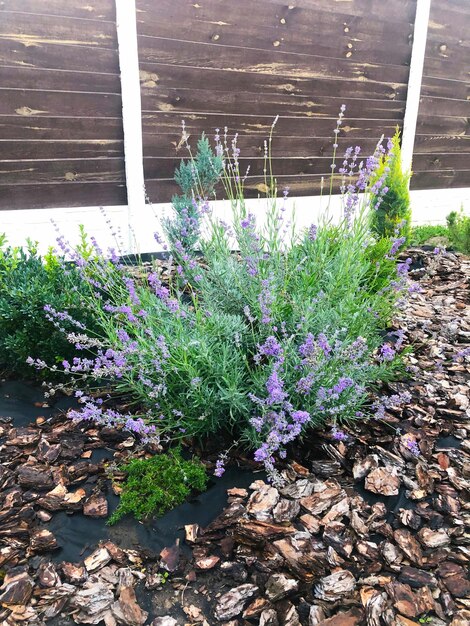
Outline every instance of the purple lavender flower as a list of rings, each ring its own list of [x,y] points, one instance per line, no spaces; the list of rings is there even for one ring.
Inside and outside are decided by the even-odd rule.
[[[261,322],[264,324],[270,324],[272,320],[271,313],[271,308],[270,308],[274,301],[274,296],[272,290],[272,279],[264,279],[261,281],[262,289],[259,295],[258,299],[261,312]]]
[[[453,360],[456,361],[462,360],[468,357],[470,357],[470,346],[469,346],[465,348],[456,353],[453,357]]]
[[[401,439],[406,448],[411,451],[413,455],[418,456],[422,453],[421,452],[418,444],[415,438],[409,433],[402,435]]]
[[[412,258],[407,258],[405,262],[403,263],[398,263],[397,266],[397,274],[402,277],[406,277],[409,271],[412,262]]]
[[[303,425],[310,421],[311,417],[309,413],[306,411],[298,410],[291,412],[291,416],[293,420],[293,421]]]
[[[335,424],[332,429],[331,432],[332,438],[339,441],[343,441],[347,439],[347,434],[343,431],[338,429]]]
[[[392,242],[392,245],[388,253],[389,254],[385,256],[390,259],[396,256],[396,255],[401,247],[405,242],[406,241],[406,237],[397,237],[399,238],[395,238]]]
[[[225,458],[221,457],[216,461],[216,466],[214,471],[214,475],[219,478],[225,473]]]
[[[318,346],[321,348],[325,356],[328,357],[331,351],[331,347],[325,334],[321,333],[318,335],[317,342]]]
[[[258,355],[270,356],[274,357],[278,357],[282,356],[283,352],[282,347],[277,340],[273,335],[272,335],[267,338],[263,344],[257,346],[258,350]]]
[[[259,462],[263,462],[267,460],[270,456],[270,454],[269,447],[267,443],[264,443],[255,451],[254,456],[255,461]]]
[[[396,354],[395,350],[389,345],[391,344],[386,343],[381,346],[379,359],[382,361],[391,361],[395,358]]]
[[[354,385],[354,381],[351,378],[347,377],[341,377],[338,382],[338,383],[335,384],[331,390],[331,394],[339,395]]]
[[[268,405],[280,404],[286,399],[287,393],[283,389],[284,383],[279,377],[277,371],[274,369],[271,373],[266,383],[266,388],[268,392],[268,397],[266,401]]]
[[[309,228],[308,232],[308,236],[309,240],[313,242],[316,241],[317,238],[318,228],[315,224],[312,224]]]

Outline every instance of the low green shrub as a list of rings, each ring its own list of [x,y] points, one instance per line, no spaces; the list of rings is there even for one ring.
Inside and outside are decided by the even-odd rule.
[[[93,330],[92,317],[84,307],[82,298],[83,292],[80,276],[75,266],[65,267],[51,251],[43,259],[38,253],[35,244],[29,241],[26,249],[8,247],[5,238],[0,243],[0,365],[10,373],[22,374],[30,377],[35,371],[26,363],[31,354],[50,365],[59,365],[63,359],[71,358],[78,352],[68,339],[64,330],[77,331],[76,323],[69,324],[65,316],[54,326],[48,318],[49,314],[45,307],[61,312],[67,311],[77,321],[84,324],[89,330]]]
[[[416,245],[420,246],[425,244],[431,239],[438,237],[449,238],[449,232],[447,227],[443,225],[420,225],[412,228],[409,241],[410,245]]]
[[[167,511],[184,502],[192,491],[202,492],[206,489],[208,480],[206,469],[200,461],[194,459],[190,460],[183,460],[180,448],[175,448],[166,453],[159,454],[147,459],[134,459],[119,469],[127,474],[121,495],[119,506],[109,518],[109,524],[114,524],[126,514],[131,514],[139,521],[145,520],[154,515],[161,516]]]
[[[376,179],[371,187],[372,193],[372,204],[371,219],[372,229],[380,238],[387,238],[394,237],[398,230],[405,238],[409,238],[411,213],[409,187],[410,173],[403,171],[402,166],[400,140],[400,133],[398,129],[391,140],[388,153],[382,156],[380,164],[375,175]],[[379,186],[376,191],[375,187],[376,181],[382,181]]]
[[[456,250],[468,255],[470,254],[470,216],[465,215],[462,209],[460,212],[452,211],[447,218],[447,225],[450,239]]]

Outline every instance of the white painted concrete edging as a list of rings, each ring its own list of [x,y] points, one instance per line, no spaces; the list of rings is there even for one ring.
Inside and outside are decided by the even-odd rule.
[[[171,203],[144,206],[134,218],[133,246],[130,250],[127,244],[128,222],[128,206],[105,207],[105,217],[99,207],[59,208],[52,209],[1,211],[0,216],[0,233],[5,233],[11,245],[23,245],[28,237],[38,242],[40,251],[44,252],[51,246],[56,247],[56,234],[51,219],[56,223],[60,231],[72,244],[78,241],[79,225],[83,225],[88,234],[94,236],[102,248],[116,247],[116,241],[111,232],[120,230],[123,242],[122,251],[155,252],[161,250],[152,234],[159,229],[159,219],[170,211]],[[443,224],[447,215],[453,210],[459,210],[462,205],[466,213],[470,214],[470,188],[411,191],[412,213],[412,224]],[[287,205],[287,214],[295,207],[295,219],[298,230],[318,221],[326,206],[327,199],[316,196],[289,198]],[[226,201],[218,201],[212,203],[215,216],[230,222],[230,204]],[[260,220],[265,212],[265,201],[253,199],[246,203]],[[332,213],[337,215],[340,205],[340,196],[332,196]],[[112,222],[112,230],[106,223],[106,218]]]

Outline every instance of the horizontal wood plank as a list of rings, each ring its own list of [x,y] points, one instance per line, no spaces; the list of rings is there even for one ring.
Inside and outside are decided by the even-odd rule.
[[[396,0],[388,5],[380,0],[297,0],[287,3],[282,0],[257,0],[256,5],[261,15],[270,15],[274,12],[282,19],[293,19],[301,16],[303,21],[314,27],[316,22],[328,17],[337,21],[355,22],[359,19],[366,17],[375,23],[394,25],[414,24],[416,9],[416,0]],[[208,3],[200,3],[189,0],[175,0],[170,4],[169,0],[161,0],[157,3],[152,0],[137,0],[136,4],[138,15],[158,15],[161,7],[166,11],[170,10],[172,3],[177,14],[184,17],[191,16],[194,20],[198,19],[202,21],[224,21],[228,22],[237,18],[237,9],[242,16],[251,15],[259,15],[252,12],[255,8],[250,0],[240,0],[232,7],[224,0],[212,0]]]
[[[272,156],[277,157],[301,157],[305,158],[331,156],[333,151],[331,137],[289,137],[275,135],[272,142]],[[415,141],[414,154],[425,154],[430,158],[435,155],[457,153],[461,154],[470,153],[470,135],[417,135]],[[178,141],[173,134],[144,134],[144,150],[146,157],[173,157],[187,159],[189,154],[185,146]],[[241,155],[245,158],[262,157],[264,153],[263,138],[254,136],[242,135],[238,137],[237,144],[241,151]],[[352,141],[347,137],[340,137],[338,141],[338,154],[342,155],[351,144],[358,145],[361,149],[361,155],[367,155],[372,154],[377,144],[377,139],[369,137],[357,137]],[[190,135],[189,141],[193,155],[199,135]],[[213,145],[213,136],[209,136],[211,142]]]
[[[470,100],[463,100],[446,98],[422,96],[420,100],[420,106],[419,110],[422,115],[457,117],[465,117],[470,118]]]
[[[299,177],[324,176],[327,180],[331,172],[332,157],[299,158],[273,158],[271,162],[273,174],[277,179],[282,180],[286,177]],[[434,172],[444,176],[443,172],[449,172],[453,173],[470,169],[470,154],[429,155],[425,154],[420,154],[414,156],[413,165],[414,176]],[[180,159],[146,158],[144,162],[144,170],[147,181],[161,179],[165,180],[171,179],[174,174],[175,169],[180,163]],[[257,178],[263,178],[265,163],[263,158],[241,158],[240,163],[240,170],[242,174],[249,170],[248,179]],[[342,159],[338,158],[336,162],[339,168]]]
[[[292,137],[280,136],[276,134],[272,142],[272,156],[277,157],[300,157],[307,158],[314,157],[331,156],[333,152],[333,137]],[[189,157],[188,149],[178,141],[174,134],[156,134],[144,133],[144,152],[147,157],[175,157],[179,159]],[[244,135],[240,135],[236,144],[240,148],[242,157],[252,158],[262,157],[264,153],[263,137]],[[369,138],[354,138],[354,144],[360,146],[363,154],[371,154],[374,150],[377,143],[377,139]],[[338,153],[342,155],[351,144],[351,139],[340,137],[338,141]],[[195,133],[189,137],[189,142],[193,155],[195,152],[197,139],[199,135]],[[209,137],[213,146],[213,133]],[[230,136],[229,145],[232,137]]]
[[[412,190],[427,189],[442,189],[449,188],[470,187],[470,169],[462,171],[438,171],[418,172],[412,177],[410,186]],[[455,208],[457,211],[460,207],[456,206]]]
[[[470,82],[453,80],[441,78],[435,78],[425,75],[424,74],[421,90],[421,96],[439,97],[446,98],[451,98],[461,100],[470,100]]]
[[[40,47],[44,44],[79,47],[116,49],[117,37],[115,23],[89,20],[76,20],[63,16],[43,15],[8,11],[1,13],[0,28],[0,39],[14,42],[18,45],[28,47]],[[47,8],[47,1],[42,5]]]
[[[62,207],[99,206],[127,205],[127,195],[125,185],[118,183],[70,183],[60,183],[12,186],[0,184],[0,210],[55,208]]]
[[[426,189],[438,189],[456,187],[470,187],[470,170],[453,172],[449,171],[418,172],[412,177],[411,190]],[[288,187],[290,196],[319,195],[321,188],[321,176],[277,176],[278,195],[282,194],[283,188]],[[146,189],[151,202],[155,203],[162,202],[169,202],[173,194],[178,193],[178,188],[175,182],[169,178],[159,180],[150,180],[146,182]],[[264,197],[264,180],[260,177],[248,178],[245,190],[247,197]],[[336,179],[333,189],[333,193],[339,193],[340,181]],[[223,194],[219,194],[218,199],[223,199]]]
[[[48,140],[0,140],[0,159],[5,160],[11,160],[34,159],[40,160],[49,159],[72,159],[76,158],[80,159],[104,157],[112,158],[119,157],[123,157],[123,140],[90,139],[92,140],[81,139],[79,140],[66,140],[62,141]]]
[[[146,63],[140,60],[141,88],[186,89],[195,90],[206,88],[214,92],[214,100],[220,91],[235,91],[239,93],[289,95],[302,95],[312,97],[326,97],[334,95],[338,98],[338,109],[344,98],[397,100],[406,101],[407,83],[391,83],[380,80],[374,81],[359,77],[349,80],[329,78],[319,76],[313,79],[290,77],[274,74],[252,74],[234,69],[226,70],[215,70],[204,68],[174,66],[162,63]],[[236,90],[232,89],[236,84]]]
[[[415,139],[414,153],[417,154],[421,153],[432,154],[445,154],[457,152],[468,153],[470,152],[470,134],[464,135],[417,135]]]
[[[114,0],[95,0],[87,2],[64,2],[64,0],[47,0],[47,4],[44,0],[2,0],[0,4],[0,13],[10,11],[29,13],[42,15],[46,14],[56,16],[111,21],[115,21],[115,5]]]
[[[45,43],[29,45],[24,44],[14,38],[8,38],[2,37],[0,41],[0,66],[16,66],[43,69],[51,69],[75,71],[87,71],[99,73],[108,73],[119,74],[119,65],[117,49],[98,47],[77,46],[61,43],[60,40],[54,43]]]
[[[123,159],[119,158],[95,158],[68,160],[60,159],[45,161],[30,160],[12,161],[7,162],[0,160],[0,185],[34,185],[40,183],[114,182],[125,183],[125,171]]]
[[[118,117],[122,112],[121,94],[84,93],[42,91],[0,88],[0,115],[17,115],[25,117],[33,116],[58,116],[62,115],[82,117]]]
[[[321,176],[287,176],[283,177],[277,177],[277,182],[280,195],[283,189],[288,187],[290,196],[319,195],[322,183]],[[173,179],[146,180],[146,191],[151,203],[167,202],[171,201],[172,196],[180,191]],[[265,197],[265,182],[263,177],[249,177],[246,182],[245,187],[245,197],[250,198]],[[224,199],[224,195],[222,191],[216,196],[219,200]],[[335,192],[339,191],[340,183],[339,180],[335,186]]]
[[[416,11],[416,0],[396,0],[388,3],[378,0],[289,0],[289,5],[281,0],[262,0],[267,5],[273,5],[282,7],[282,10],[294,13],[298,11],[315,13],[319,10],[329,11],[336,15],[340,19],[353,19],[365,15],[369,15],[378,21],[403,23],[403,21],[413,23]],[[215,1],[223,4],[224,0],[215,0]],[[152,0],[144,0],[148,2]]]
[[[0,87],[5,88],[50,91],[64,91],[121,94],[120,78],[118,74],[89,72],[83,72],[63,70],[59,72],[55,70],[42,70],[35,68],[11,67],[0,67],[0,71],[2,78]]]
[[[324,157],[291,158],[279,157],[275,157],[271,159],[271,163],[273,172],[276,176],[290,176],[319,175],[328,176],[331,172],[332,156],[326,156]],[[180,158],[144,158],[144,171],[146,179],[171,178],[174,174],[175,170],[180,164]],[[240,171],[242,175],[249,171],[250,176],[263,176],[265,164],[264,158],[240,158]],[[336,159],[337,169],[341,164],[341,159]]]
[[[58,140],[62,141],[93,140],[97,142],[105,140],[123,141],[122,120],[120,116],[115,118],[73,117],[66,116],[56,117],[13,115],[0,116],[0,140],[42,140],[51,141]]]
[[[422,172],[445,171],[450,170],[454,171],[463,170],[470,170],[470,153],[441,153],[439,154],[415,154],[413,160],[413,165],[412,167],[414,172]]]
[[[426,74],[435,78],[441,78],[446,79],[450,77],[454,80],[470,82],[470,69],[468,65],[469,49],[462,50],[455,50],[450,54],[450,50],[445,57],[433,56],[426,56],[425,63],[425,70]]]
[[[445,135],[466,135],[470,134],[470,128],[468,119],[465,117],[450,117],[430,115],[423,115],[420,113],[418,117],[417,128],[417,134],[427,134],[434,135],[437,133]]]
[[[204,113],[198,114],[192,113],[184,116],[187,131],[191,133],[213,135],[215,128],[222,129],[227,126],[231,134],[235,133],[259,136],[266,138],[269,134],[274,119],[273,115],[263,116],[223,115]],[[280,116],[275,128],[274,136],[325,137],[329,135],[333,136],[333,130],[336,126],[335,118],[312,117],[306,118]],[[341,137],[369,137],[379,139],[382,134],[390,135],[394,133],[396,125],[394,121],[354,119],[347,118],[341,127],[339,133]],[[144,133],[166,134],[174,132],[174,140],[179,141],[181,134],[181,114],[177,113],[156,112],[143,114],[143,123]],[[451,117],[454,125],[459,126]]]
[[[315,117],[322,116],[331,118],[339,113],[337,97],[329,96],[320,96],[312,97],[289,94],[242,93],[234,91],[220,91],[215,94],[209,89],[202,89],[196,90],[184,88],[178,89],[166,89],[156,86],[142,88],[142,108],[143,112],[162,111],[187,112],[203,113],[207,111],[214,113],[229,114],[243,113],[249,115],[257,115],[261,111],[266,115],[284,115],[306,117]],[[401,101],[375,100],[363,101],[359,99],[343,98],[342,103],[346,105],[346,117],[389,120],[402,120],[404,113],[405,103]]]

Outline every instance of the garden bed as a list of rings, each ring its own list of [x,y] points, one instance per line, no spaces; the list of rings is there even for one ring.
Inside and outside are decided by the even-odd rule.
[[[260,475],[230,467],[222,479],[201,496],[146,526],[126,518],[113,527],[105,526],[106,517],[117,501],[104,464],[123,461],[137,447],[136,440],[112,429],[72,421],[44,406],[29,388],[3,384],[0,430],[0,521],[0,569],[6,573],[0,595],[2,624],[61,624],[80,623],[180,625],[188,623],[244,625],[335,626],[371,625],[404,626],[416,623],[462,626],[470,620],[470,583],[466,575],[470,555],[466,538],[470,469],[468,367],[464,360],[470,345],[469,295],[470,263],[466,257],[413,250],[406,252],[412,259],[410,277],[419,282],[422,293],[414,293],[396,321],[413,347],[407,379],[384,389],[388,394],[410,392],[412,399],[403,409],[389,410],[381,421],[355,421],[337,439],[323,431],[310,432],[301,449],[291,451],[291,461],[283,468],[284,487],[269,486]],[[228,487],[227,509],[221,513]],[[13,399],[23,394],[25,403]]]

